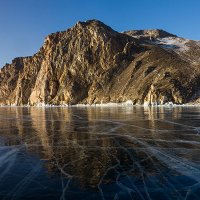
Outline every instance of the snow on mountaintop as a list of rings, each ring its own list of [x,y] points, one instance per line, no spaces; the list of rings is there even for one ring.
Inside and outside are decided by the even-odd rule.
[[[166,49],[171,49],[173,50],[182,52],[187,51],[189,50],[189,46],[188,48],[187,43],[190,41],[187,39],[176,37],[167,37],[163,38],[158,38],[152,43],[157,44]]]
[[[188,51],[190,48],[189,42],[192,41],[184,38],[182,38],[177,36],[160,29],[155,29],[157,30],[135,30],[123,32],[141,41],[142,42],[155,45],[155,44],[158,45],[163,48],[168,50],[172,50],[178,53],[182,53]]]

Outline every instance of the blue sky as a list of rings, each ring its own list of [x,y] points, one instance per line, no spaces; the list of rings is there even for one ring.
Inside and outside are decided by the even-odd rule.
[[[118,31],[137,29],[163,29],[174,34],[191,39],[200,40],[200,28],[199,24],[200,20],[200,0],[0,0],[0,68],[6,63],[10,63],[14,57],[23,56],[28,56],[34,54],[43,45],[44,37],[50,33],[66,29],[71,27],[78,21],[84,21],[88,19],[99,19],[114,29]]]

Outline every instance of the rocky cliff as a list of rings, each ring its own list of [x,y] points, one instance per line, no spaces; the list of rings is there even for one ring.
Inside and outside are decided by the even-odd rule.
[[[11,64],[7,64],[0,70],[0,104],[12,105],[65,104],[89,104],[113,102],[123,102],[130,100],[135,104],[144,104],[148,105],[163,104],[170,102],[180,104],[198,100],[199,96],[200,78],[200,43],[196,41],[187,40],[161,30],[133,31],[129,31],[122,33],[118,33],[98,20],[91,20],[84,22],[79,22],[73,27],[65,31],[54,33],[46,37],[44,44],[36,54],[30,57],[15,58]]]

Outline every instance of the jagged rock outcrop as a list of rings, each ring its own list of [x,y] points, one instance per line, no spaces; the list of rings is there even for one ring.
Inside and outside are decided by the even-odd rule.
[[[198,59],[199,51],[194,56],[192,52],[199,44],[198,42],[186,40],[160,30],[137,31],[133,32],[119,33],[97,20],[90,20],[85,22],[79,22],[73,27],[65,31],[54,33],[46,37],[44,44],[36,54],[31,57],[15,58],[11,64],[7,64],[0,70],[0,104],[13,105],[62,104],[77,104],[81,103],[88,104],[114,102],[123,102],[128,100],[132,100],[134,104],[146,104],[151,105],[171,102],[181,104],[200,98],[196,95],[199,90],[200,78],[200,71]]]

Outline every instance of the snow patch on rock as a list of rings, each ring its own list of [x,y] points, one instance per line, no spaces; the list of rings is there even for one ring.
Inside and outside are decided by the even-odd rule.
[[[188,42],[190,41],[187,39],[175,37],[166,37],[164,38],[158,38],[154,43],[161,46],[162,47],[166,49],[170,49],[175,50],[182,52],[189,50],[189,46],[188,48],[187,43]]]

